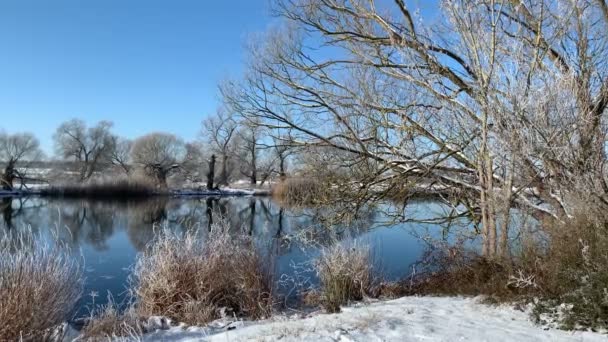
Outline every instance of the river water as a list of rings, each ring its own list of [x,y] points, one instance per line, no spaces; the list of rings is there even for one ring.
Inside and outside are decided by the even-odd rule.
[[[336,243],[370,244],[376,269],[386,278],[392,280],[400,279],[411,273],[414,265],[428,249],[430,241],[449,239],[448,231],[458,227],[467,229],[468,221],[452,222],[449,226],[431,221],[445,216],[449,209],[438,203],[430,201],[412,202],[406,208],[385,204],[359,211],[356,219],[348,223],[332,224],[330,219],[335,215],[333,208],[306,208],[292,209],[283,207],[269,198],[232,197],[211,199],[157,198],[135,202],[70,200],[31,198],[0,199],[0,231],[15,231],[31,229],[39,239],[44,239],[51,243],[58,241],[68,246],[77,257],[85,263],[85,285],[82,299],[78,305],[76,317],[86,315],[94,304],[105,304],[109,293],[118,304],[125,300],[129,276],[138,253],[142,252],[161,228],[177,231],[197,230],[203,238],[211,223],[223,217],[233,230],[251,234],[261,252],[272,259],[277,289],[287,296],[297,287],[315,285],[316,277],[310,269],[310,262],[318,253],[320,248]],[[399,220],[393,216],[400,213]]]

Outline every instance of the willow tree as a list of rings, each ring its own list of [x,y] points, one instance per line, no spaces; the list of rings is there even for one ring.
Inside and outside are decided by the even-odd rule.
[[[381,197],[370,193],[408,183],[458,189],[467,208],[479,214],[484,240],[483,251],[486,256],[493,257],[506,251],[510,208],[515,205],[562,220],[567,218],[580,198],[608,205],[608,186],[604,177],[606,130],[605,114],[608,103],[608,6],[605,0],[437,0],[438,13],[432,14],[412,10],[405,1],[343,0],[275,0],[276,10],[288,23],[251,45],[251,62],[243,81],[226,82],[222,87],[223,95],[236,111],[278,131],[289,129],[299,145],[329,147],[349,154],[349,165],[364,165],[366,172],[356,181],[359,198],[373,201]],[[454,205],[454,212],[459,215],[462,207]]]
[[[108,121],[101,121],[94,126],[88,127],[84,121],[75,119],[63,123],[58,127],[53,137],[57,154],[61,157],[76,163],[79,171],[79,177],[81,181],[91,178],[95,172],[101,171],[104,167],[110,164],[112,160],[116,141],[114,137],[111,133],[112,123]]]
[[[39,159],[42,153],[39,147],[39,141],[34,135],[27,133],[8,134],[4,132],[0,132],[0,161],[3,165],[3,171],[0,175],[0,185],[3,190],[13,190],[15,180],[20,178],[22,185],[26,177],[24,163],[33,161]]]
[[[131,157],[134,163],[142,168],[148,176],[155,180],[161,188],[167,188],[167,178],[181,167],[186,157],[187,153],[186,147],[183,141],[174,135],[166,133],[151,133],[136,139],[133,143],[131,151]]]

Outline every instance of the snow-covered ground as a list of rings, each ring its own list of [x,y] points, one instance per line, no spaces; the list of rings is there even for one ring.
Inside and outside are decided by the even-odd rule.
[[[258,322],[237,322],[223,326],[217,322],[208,328],[196,328],[176,327],[169,330],[159,330],[143,337],[143,341],[148,342],[168,341],[173,342],[210,341],[222,342],[249,341],[386,341],[489,341],[493,342],[506,341],[607,341],[608,336],[590,332],[570,332],[558,330],[547,330],[530,322],[529,315],[506,306],[495,307],[479,304],[478,300],[470,298],[428,297],[407,297],[396,300],[376,303],[343,309],[343,313],[330,315],[322,314],[315,314],[308,318],[300,319],[277,317],[270,320]]]

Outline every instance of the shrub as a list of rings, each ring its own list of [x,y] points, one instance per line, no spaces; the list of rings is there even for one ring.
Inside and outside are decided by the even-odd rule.
[[[271,282],[268,273],[264,268],[263,262],[250,237],[241,235],[230,236],[224,222],[220,222],[213,225],[207,240],[203,242],[192,233],[181,235],[164,230],[150,247],[138,257],[132,281],[132,294],[138,314],[145,317],[152,316],[165,316],[177,321],[195,325],[202,324],[221,317],[223,309],[227,309],[236,315],[257,318],[268,316],[272,308]]]
[[[523,302],[534,303],[533,318],[538,322],[551,322],[564,329],[592,328],[597,329],[608,329],[608,217],[585,208],[579,209],[563,221],[547,220],[541,222],[542,232],[529,236],[523,235],[522,247],[512,258],[486,259],[473,252],[468,252],[461,247],[439,248],[428,254],[422,267],[424,271],[401,284],[408,294],[475,295],[486,295],[488,300],[496,302]]]
[[[0,306],[0,340],[42,340],[49,336],[51,330],[67,320],[81,294],[83,280],[81,266],[61,247],[50,247],[39,242],[30,232],[13,235],[8,234],[0,238]]]
[[[294,206],[303,206],[313,204],[323,204],[329,197],[328,186],[317,180],[309,178],[288,178],[274,185],[272,189],[272,193],[274,198],[283,204]]]
[[[536,267],[537,281],[539,288],[543,290],[543,301],[537,305],[537,313],[544,312],[543,307],[551,308],[551,303],[558,304],[562,306],[558,315],[554,316],[564,328],[608,328],[608,219],[603,215],[594,215],[588,211],[576,212],[567,222],[550,222],[546,229],[551,241],[549,247]]]
[[[342,244],[336,244],[322,250],[320,256],[316,259],[315,268],[320,280],[320,299],[322,304],[329,313],[340,312],[340,306],[347,304],[351,301],[361,300],[372,291],[373,283],[372,265],[370,255],[370,250],[368,246],[357,245],[349,246]]]
[[[71,185],[53,186],[42,190],[41,195],[46,196],[50,196],[72,198],[89,198],[112,199],[121,198],[144,197],[158,193],[155,187],[148,179],[131,177],[129,178],[122,178],[110,180],[102,180],[92,181],[81,184]]]
[[[520,289],[515,286],[508,286],[513,266],[509,263],[505,264],[500,260],[491,260],[482,257],[474,251],[470,251],[459,245],[455,246],[448,246],[443,243],[428,250],[421,261],[416,266],[418,273],[401,282],[405,294],[412,295],[466,295],[470,296],[485,295],[491,297],[491,300],[505,301],[515,299]]]
[[[113,339],[122,337],[135,338],[143,335],[145,331],[144,322],[130,307],[126,312],[121,313],[111,296],[109,296],[108,303],[98,308],[94,308],[91,314],[80,334],[79,339],[89,341],[108,341]]]

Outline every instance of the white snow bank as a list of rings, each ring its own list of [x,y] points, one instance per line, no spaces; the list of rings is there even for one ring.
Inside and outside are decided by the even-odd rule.
[[[330,315],[319,314],[303,319],[290,319],[279,317],[267,321],[246,323],[238,322],[226,327],[211,326],[206,328],[192,328],[178,327],[163,331],[158,331],[144,336],[143,341],[151,342],[162,341],[184,342],[199,341],[214,341],[219,342],[232,341],[375,341],[489,341],[493,342],[506,341],[607,341],[606,335],[589,332],[569,332],[558,330],[546,330],[533,324],[526,313],[505,306],[495,307],[479,304],[476,299],[444,297],[407,297],[396,300],[376,303],[368,305],[343,309],[343,313]]]

